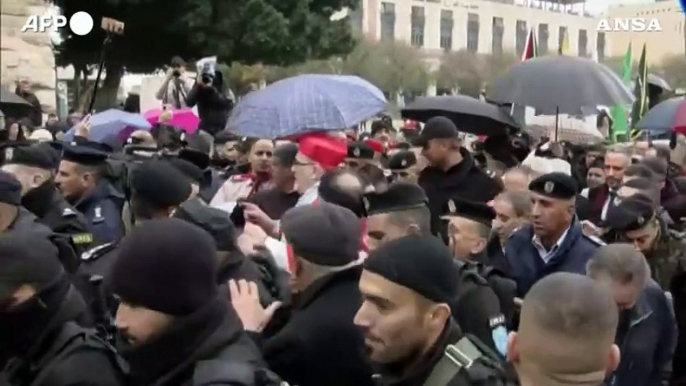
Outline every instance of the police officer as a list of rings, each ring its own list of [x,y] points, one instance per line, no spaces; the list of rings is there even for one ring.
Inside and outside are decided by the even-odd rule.
[[[71,284],[66,273],[57,258],[57,249],[48,240],[34,233],[12,232],[0,235],[0,335],[0,368],[5,368],[0,373],[0,385],[103,385],[111,386],[124,384],[123,366],[115,351],[96,335],[95,331],[80,326],[87,318],[87,313],[81,297]]]
[[[416,154],[410,150],[400,150],[391,156],[388,161],[388,168],[391,172],[394,181],[401,181],[413,183],[417,183],[418,176],[420,172]]]
[[[380,163],[376,157],[375,150],[368,143],[362,142],[352,142],[347,144],[347,155],[345,162],[347,167],[358,172],[363,179],[367,190],[369,191],[378,190],[384,190],[387,176],[382,168]]]
[[[505,255],[510,269],[510,277],[517,282],[519,296],[524,296],[536,281],[554,272],[567,272],[585,274],[587,262],[599,246],[603,244],[601,240],[585,235],[576,213],[575,203],[578,187],[574,178],[567,174],[556,172],[542,175],[529,183],[529,189],[532,194],[532,223],[522,227],[509,238],[505,246]]]
[[[95,244],[102,244],[114,241],[121,237],[123,228],[121,216],[121,212],[124,201],[124,195],[117,191],[107,179],[107,153],[86,146],[70,145],[65,145],[62,154],[62,158],[55,182],[62,196],[78,210],[86,216]]]
[[[65,201],[56,189],[54,172],[59,161],[59,154],[46,144],[38,144],[29,146],[23,146],[7,149],[3,170],[15,176],[22,185],[22,206],[30,211],[38,217],[38,221],[52,229],[57,234],[64,235],[70,239],[75,251],[79,255],[89,247],[93,240],[92,236],[88,230],[87,221],[83,215]]]
[[[359,285],[363,300],[353,322],[362,328],[371,362],[378,366],[377,380],[383,385],[427,385],[450,386],[485,385],[509,385],[500,357],[474,336],[465,336],[451,317],[451,302],[458,293],[459,274],[449,250],[439,239],[431,236],[407,236],[389,242],[373,251],[365,261]]]
[[[682,234],[669,230],[663,218],[657,215],[656,204],[651,198],[640,194],[636,194],[624,199],[614,199],[607,211],[607,224],[612,231],[616,231],[620,239],[632,243],[636,249],[642,252],[645,256],[651,269],[652,278],[666,291],[670,293],[673,300],[679,332],[677,346],[673,359],[674,364],[685,363],[686,359],[686,294],[686,241]],[[686,369],[675,365],[673,371],[674,380],[679,384],[686,381]]]

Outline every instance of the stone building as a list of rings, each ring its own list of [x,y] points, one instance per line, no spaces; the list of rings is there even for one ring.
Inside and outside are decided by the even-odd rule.
[[[33,89],[44,108],[44,112],[53,111],[56,106],[56,96],[55,92],[56,80],[54,56],[51,47],[50,33],[20,32],[21,28],[26,22],[29,15],[42,15],[52,11],[52,7],[42,0],[0,0],[0,66],[1,84],[7,87],[13,92],[16,87],[15,83],[22,78],[28,78],[33,84]]]

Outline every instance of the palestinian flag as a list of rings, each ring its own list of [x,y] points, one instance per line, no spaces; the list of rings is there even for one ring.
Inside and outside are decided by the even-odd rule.
[[[641,131],[635,128],[635,126],[642,118],[648,110],[648,83],[647,85],[648,78],[648,74],[646,58],[646,44],[644,43],[638,66],[638,74],[636,78],[634,89],[635,102],[632,109],[631,120],[632,129],[630,133],[630,139],[635,140],[639,139],[641,135]]]
[[[538,47],[536,38],[535,33],[533,28],[531,28],[528,35],[524,50],[522,54],[521,61],[525,61],[538,56]]]

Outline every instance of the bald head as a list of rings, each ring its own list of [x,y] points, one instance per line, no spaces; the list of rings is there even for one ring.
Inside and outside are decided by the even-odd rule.
[[[130,137],[135,140],[135,143],[140,146],[153,147],[153,148],[158,146],[152,134],[148,131],[143,130],[139,130],[133,132]]]
[[[567,273],[557,273],[548,276],[536,283],[528,293],[523,302],[519,332],[516,338],[519,357],[518,366],[523,373],[533,372],[560,383],[584,381],[578,385],[596,385],[605,378],[606,371],[616,365],[612,359],[616,348],[613,344],[618,321],[618,312],[610,291],[605,287],[582,275]]]

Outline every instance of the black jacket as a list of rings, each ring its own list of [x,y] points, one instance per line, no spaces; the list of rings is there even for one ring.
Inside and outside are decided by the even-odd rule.
[[[446,171],[433,167],[427,167],[419,174],[418,183],[424,190],[429,201],[428,205],[431,213],[432,231],[436,235],[442,230],[440,217],[443,213],[446,202],[450,199],[458,197],[462,199],[478,202],[487,202],[493,199],[501,190],[500,185],[478,167],[471,155],[465,148],[460,149],[463,160]]]
[[[225,128],[228,118],[230,112],[233,107],[233,102],[229,99],[220,91],[215,87],[205,87],[196,83],[192,88],[187,97],[186,102],[189,107],[193,107],[197,105],[200,122],[199,129],[207,132],[213,135]]]
[[[28,115],[28,117],[36,129],[42,126],[42,107],[40,102],[35,93],[31,92],[23,92],[18,86],[15,90],[15,94],[19,96],[24,99],[31,104],[33,108]]]
[[[125,365],[116,354],[114,349],[95,337],[94,332],[79,326],[86,316],[83,301],[78,293],[72,286],[67,284],[66,293],[61,295],[63,299],[57,310],[43,329],[40,335],[27,349],[24,355],[9,362],[2,374],[11,385],[32,386],[71,386],[75,385],[106,386],[124,385]]]
[[[311,285],[294,300],[294,308],[287,324],[274,336],[262,342],[262,350],[269,367],[291,385],[306,386],[364,386],[373,385],[371,369],[368,365],[365,353],[362,331],[353,324],[353,319],[362,302],[358,284],[362,269],[355,267],[320,279]]]
[[[248,386],[258,385],[257,380],[266,370],[257,348],[249,337],[243,331],[240,319],[228,305],[225,297],[220,296],[193,314],[180,320],[169,330],[143,346],[124,351],[124,357],[129,361],[131,368],[131,384],[143,386],[204,386],[215,385]]]

